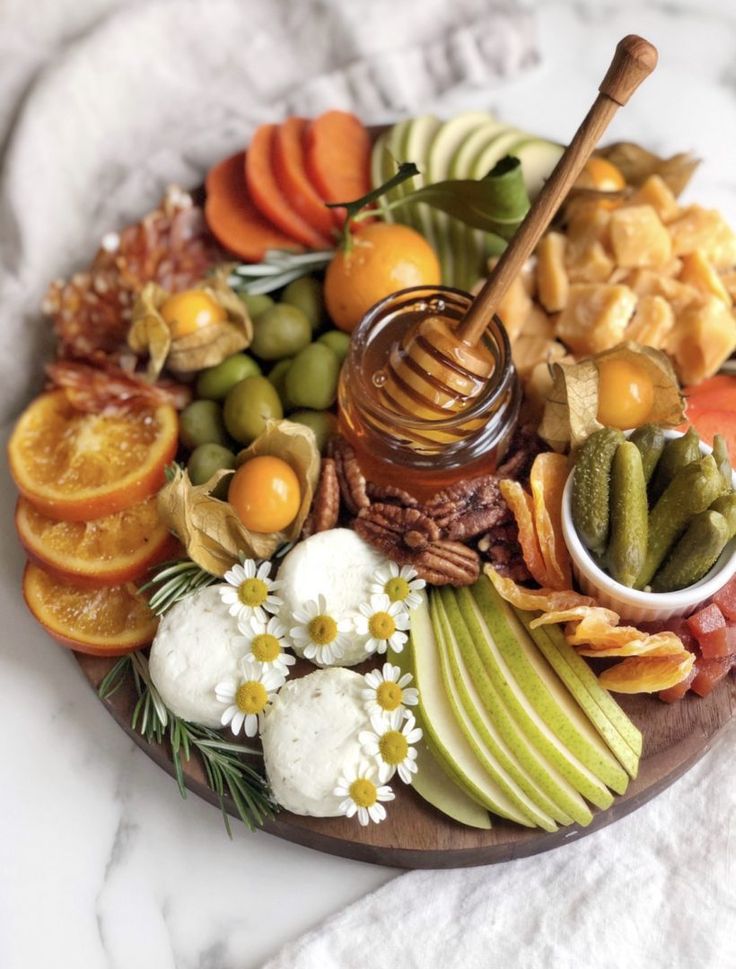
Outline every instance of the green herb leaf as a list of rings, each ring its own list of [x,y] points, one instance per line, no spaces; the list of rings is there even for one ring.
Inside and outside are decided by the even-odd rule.
[[[253,295],[269,293],[284,287],[290,282],[311,272],[323,269],[328,265],[334,255],[334,250],[315,251],[303,253],[294,253],[283,250],[268,250],[262,262],[254,264],[244,263],[236,265],[229,273],[227,283],[236,293]]]
[[[466,179],[448,180],[426,185],[391,203],[392,210],[408,204],[423,202],[456,218],[473,228],[477,228],[506,240],[510,239],[528,211],[529,199],[523,180],[520,160],[512,156],[507,156],[498,162],[484,178],[478,180]]]
[[[346,226],[350,223],[360,210],[376,201],[395,187],[407,180],[419,174],[419,168],[412,162],[402,162],[394,175],[381,185],[360,198],[350,201],[334,203],[325,203],[328,208],[343,208],[347,209],[346,220]]]
[[[161,616],[174,604],[199,589],[221,581],[218,577],[206,571],[187,557],[166,561],[154,567],[152,577],[139,588],[141,592],[153,592],[149,601],[150,608],[157,616]]]

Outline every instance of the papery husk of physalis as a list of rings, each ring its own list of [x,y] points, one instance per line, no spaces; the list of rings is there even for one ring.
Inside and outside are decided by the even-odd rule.
[[[676,197],[681,194],[689,182],[701,160],[688,152],[679,153],[667,158],[660,157],[637,144],[626,142],[618,142],[597,150],[596,154],[605,158],[618,168],[629,186],[637,187],[644,183],[649,176],[656,175],[662,178]]]
[[[647,417],[648,422],[676,428],[684,419],[684,406],[677,379],[669,358],[662,351],[631,342],[625,342],[574,364],[552,364],[553,384],[549,393],[538,435],[555,451],[575,450],[594,432],[602,427],[597,418],[598,404],[598,364],[601,360],[616,358],[630,359],[651,376],[654,387],[654,399],[651,413]]]
[[[140,292],[133,307],[132,322],[128,335],[128,344],[135,353],[149,356],[147,372],[150,379],[155,380],[164,367],[176,374],[189,374],[218,364],[227,357],[250,346],[253,335],[253,325],[245,305],[221,277],[215,276],[191,288],[202,290],[223,308],[228,316],[225,320],[210,324],[184,336],[173,338],[169,326],[159,312],[171,293],[154,283],[147,283]]]
[[[293,468],[299,480],[301,500],[297,516],[288,528],[267,534],[252,532],[243,525],[231,505],[214,497],[211,493],[222,478],[234,472],[226,470],[218,471],[204,484],[195,487],[184,469],[178,468],[170,481],[158,495],[158,513],[183,544],[190,558],[208,572],[221,576],[239,560],[241,554],[258,559],[270,558],[279,547],[298,538],[310,508],[320,469],[320,456],[313,432],[305,426],[287,421],[269,421],[261,435],[237,456],[238,466],[255,456],[270,455],[282,458]]]

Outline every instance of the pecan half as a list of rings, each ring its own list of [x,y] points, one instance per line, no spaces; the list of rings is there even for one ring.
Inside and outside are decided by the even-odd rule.
[[[433,585],[449,585],[457,587],[473,584],[480,576],[480,558],[475,550],[460,542],[439,540],[430,544],[413,560],[412,564],[421,578]]]
[[[467,540],[488,530],[507,520],[511,515],[499,488],[499,479],[494,475],[485,475],[469,480],[460,482],[438,493],[424,506],[426,513],[436,521],[442,531],[443,537],[456,541]]]
[[[344,504],[351,514],[356,515],[363,509],[368,507],[371,503],[366,490],[366,480],[361,470],[352,446],[342,437],[334,437],[331,441],[329,447],[329,454],[334,460],[339,488]]]
[[[338,522],[340,507],[340,491],[335,464],[333,458],[324,458],[321,463],[320,476],[309,513],[306,519],[302,530],[301,537],[306,538],[314,534],[334,528]]]
[[[496,473],[497,478],[511,478],[523,482],[528,478],[535,457],[540,453],[548,449],[544,442],[539,438],[533,425],[528,424],[517,428],[514,433],[505,456],[504,462],[497,468]]]
[[[459,542],[441,540],[439,525],[417,508],[408,508],[382,503],[377,503],[362,511],[354,523],[355,530],[362,538],[398,564],[413,565],[420,577],[435,585],[453,585],[457,586],[470,584],[478,578],[481,560],[475,551]]]
[[[531,577],[524,561],[521,548],[518,541],[518,530],[515,523],[512,519],[505,524],[498,526],[481,537],[478,543],[478,549],[482,556],[489,561],[500,574],[509,578],[518,583],[527,583]]]
[[[404,490],[394,485],[379,485],[369,481],[366,486],[366,492],[371,501],[388,504],[393,504],[408,508],[415,508],[419,506],[418,500]]]

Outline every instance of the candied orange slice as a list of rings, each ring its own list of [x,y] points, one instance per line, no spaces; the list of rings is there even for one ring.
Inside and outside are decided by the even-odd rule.
[[[15,523],[19,537],[30,558],[47,571],[82,586],[116,585],[140,578],[151,565],[165,558],[174,549],[174,541],[158,514],[156,498],[151,497],[125,510],[87,522],[58,521],[42,514],[26,499],[21,497],[16,508]]]
[[[555,590],[547,588],[535,589],[528,589],[517,584],[512,580],[499,574],[492,566],[487,564],[484,568],[485,573],[489,577],[500,596],[521,610],[550,612],[574,609],[580,606],[590,607],[595,605],[595,600],[590,597],[578,593],[571,589],[567,590]]]
[[[164,467],[173,458],[177,444],[177,418],[174,408],[166,404],[142,407],[123,412],[92,414],[74,409],[63,389],[39,396],[22,414],[13,432],[8,447],[10,469],[18,489],[39,511],[52,518],[73,521],[87,520],[112,514],[136,504],[155,492],[164,483]]]
[[[509,479],[505,479],[500,481],[500,490],[514,517],[517,525],[519,541],[522,552],[522,556],[532,578],[542,586],[548,586],[548,576],[534,523],[534,514],[532,498],[522,487],[518,482]]]
[[[132,586],[124,585],[94,589],[85,589],[60,580],[30,562],[26,567],[23,579],[23,594],[29,609],[50,635],[63,645],[77,651],[94,655],[114,656],[133,651],[151,642],[159,620],[151,611],[145,599]]]
[[[656,657],[635,656],[625,659],[606,670],[599,677],[600,685],[613,692],[626,693],[652,693],[675,686],[689,675],[695,660],[694,654],[688,652],[684,654]]]
[[[547,585],[557,589],[569,589],[572,584],[570,559],[562,532],[562,496],[569,472],[568,459],[563,455],[552,452],[538,454],[529,473],[533,504],[534,527],[548,578]]]

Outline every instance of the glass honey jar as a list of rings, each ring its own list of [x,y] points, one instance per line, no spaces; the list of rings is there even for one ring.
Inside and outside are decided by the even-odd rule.
[[[463,391],[462,403],[447,398],[442,386],[413,362],[399,371],[407,377],[396,387],[392,379],[390,397],[386,386],[388,361],[401,351],[404,336],[422,321],[434,317],[443,329],[455,327],[468,311],[473,299],[468,293],[449,287],[415,287],[394,293],[373,307],[353,332],[350,351],[342,370],[338,393],[341,432],[352,443],[365,476],[374,483],[401,487],[422,501],[452,483],[493,471],[503,457],[518,418],[521,392],[505,327],[497,317],[493,319],[475,353],[481,357],[483,379],[475,378],[459,364],[449,375]]]

